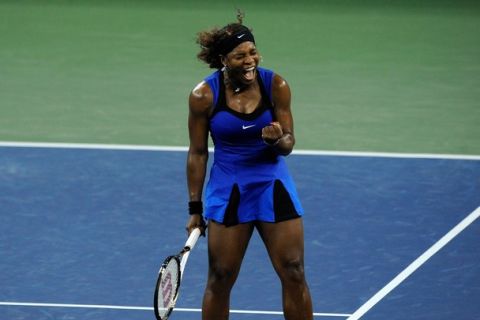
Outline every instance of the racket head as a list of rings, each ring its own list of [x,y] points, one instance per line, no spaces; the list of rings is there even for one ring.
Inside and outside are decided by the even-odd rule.
[[[168,256],[160,268],[155,289],[154,298],[154,310],[157,320],[166,320],[172,312],[176,302],[180,285],[181,277],[181,273],[180,266],[181,262],[179,256]]]

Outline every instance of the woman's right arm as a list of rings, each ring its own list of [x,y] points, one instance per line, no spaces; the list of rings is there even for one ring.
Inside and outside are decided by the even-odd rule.
[[[189,201],[202,201],[202,193],[205,180],[208,157],[208,142],[209,120],[209,115],[213,100],[213,95],[210,88],[205,82],[202,82],[194,88],[190,94],[189,99],[189,111],[188,122],[189,138],[190,142],[187,159],[187,181],[189,196]],[[199,211],[198,214],[192,214],[187,224],[187,229],[189,233],[196,227],[201,227],[204,234],[205,228],[203,217]]]

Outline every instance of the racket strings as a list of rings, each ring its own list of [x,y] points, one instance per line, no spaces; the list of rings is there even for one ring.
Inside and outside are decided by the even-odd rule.
[[[162,319],[166,319],[174,305],[177,296],[180,274],[180,267],[178,259],[172,257],[164,267],[164,268],[161,272],[161,276],[159,280],[158,289],[158,295],[157,300],[158,312],[161,318]]]

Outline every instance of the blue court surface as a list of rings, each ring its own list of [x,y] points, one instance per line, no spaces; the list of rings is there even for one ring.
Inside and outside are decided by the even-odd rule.
[[[186,238],[185,232],[187,193],[185,177],[186,152],[182,150],[150,150],[74,147],[2,146],[0,150],[0,319],[88,319],[92,320],[121,319],[153,319],[153,290],[159,266],[165,257],[180,250]],[[306,270],[314,305],[315,319],[437,319],[471,320],[480,318],[480,218],[480,158],[458,158],[419,156],[296,153],[286,158],[304,206]],[[259,237],[254,234],[237,283],[232,294],[232,320],[283,319],[281,312],[280,286]],[[201,237],[190,257],[173,320],[199,319],[207,268],[207,248],[205,239]]]

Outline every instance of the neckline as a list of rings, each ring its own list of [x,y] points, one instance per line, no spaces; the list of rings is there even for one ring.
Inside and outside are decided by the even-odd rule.
[[[260,90],[261,98],[256,108],[250,113],[244,113],[237,111],[233,109],[227,104],[226,99],[226,87],[224,81],[224,76],[222,71],[219,71],[219,95],[217,103],[214,112],[217,112],[223,110],[235,115],[243,119],[250,120],[255,118],[265,111],[267,109],[272,107],[272,104],[266,93],[264,85],[258,69],[257,67],[256,81],[257,80]]]

